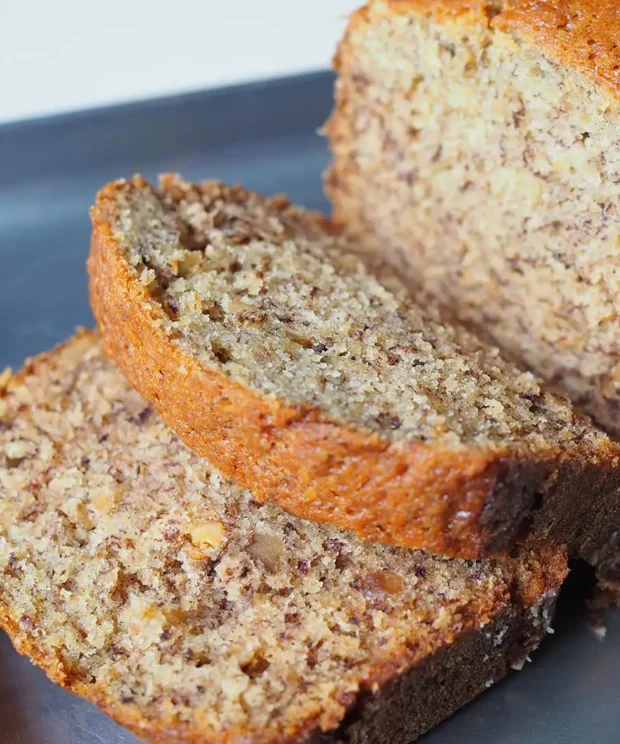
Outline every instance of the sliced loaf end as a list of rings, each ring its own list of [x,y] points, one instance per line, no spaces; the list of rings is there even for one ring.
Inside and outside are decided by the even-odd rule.
[[[334,159],[325,181],[336,219],[361,238],[374,240],[376,250],[400,266],[414,286],[422,285],[546,379],[568,391],[574,400],[610,432],[620,434],[620,324],[618,259],[620,155],[619,49],[620,17],[616,3],[603,0],[533,3],[527,1],[465,2],[458,0],[372,0],[364,11],[354,16],[337,55],[336,107],[327,128]]]

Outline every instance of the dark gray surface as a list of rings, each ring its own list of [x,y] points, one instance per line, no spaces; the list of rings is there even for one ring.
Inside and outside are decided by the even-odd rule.
[[[89,229],[88,210],[96,189],[108,180],[140,171],[150,178],[165,170],[176,170],[191,178],[219,177],[268,192],[285,191],[296,201],[313,208],[325,208],[319,176],[327,161],[326,146],[314,133],[329,112],[331,100],[331,77],[323,74],[87,113],[0,127],[0,318],[0,369],[6,365],[20,366],[24,357],[46,349],[70,335],[75,325],[93,322],[88,306],[84,264],[88,249]],[[620,611],[607,614],[608,637],[601,643],[589,629],[578,601],[584,582],[576,580],[563,601],[556,632],[521,673],[516,673],[426,737],[428,744],[584,744],[618,744],[620,740]],[[129,744],[136,740],[90,706],[53,685],[27,661],[17,656],[5,637],[0,637],[0,744]]]

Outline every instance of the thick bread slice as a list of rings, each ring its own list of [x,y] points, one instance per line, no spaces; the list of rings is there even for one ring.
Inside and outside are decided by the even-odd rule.
[[[104,356],[97,337],[84,332],[57,350],[32,360],[16,378],[5,380],[0,403],[0,621],[18,650],[31,656],[55,681],[95,703],[146,741],[201,744],[271,742],[408,742],[468,701],[528,655],[545,634],[558,590],[567,572],[563,550],[543,549],[512,559],[472,562],[435,558],[420,552],[363,543],[349,534],[295,518],[225,481],[177,439]]]
[[[588,558],[620,525],[619,448],[575,412],[567,401],[544,390],[533,376],[501,358],[498,352],[461,327],[449,325],[432,304],[417,307],[400,285],[385,286],[367,272],[344,241],[329,234],[320,217],[292,207],[282,198],[266,199],[241,188],[210,182],[198,187],[168,175],[159,193],[140,177],[111,184],[101,191],[92,214],[94,229],[89,264],[91,300],[108,352],[138,391],[147,398],[188,445],[261,499],[274,501],[295,515],[350,529],[369,540],[394,543],[459,557],[477,557],[507,551],[517,538],[570,544],[571,550]]]
[[[464,318],[490,333],[498,344],[550,381],[561,386],[611,433],[620,434],[620,271],[618,267],[620,219],[620,4],[611,0],[390,0],[374,0],[353,16],[336,58],[338,73],[336,108],[327,129],[335,160],[325,180],[336,218],[360,237],[374,236],[377,250],[404,268],[415,285],[422,284]]]

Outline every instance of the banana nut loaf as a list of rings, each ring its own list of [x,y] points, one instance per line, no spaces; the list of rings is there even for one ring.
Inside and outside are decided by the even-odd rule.
[[[224,480],[178,440],[103,354],[97,335],[82,333],[65,345],[30,362],[16,378],[4,379],[0,405],[0,621],[18,650],[31,656],[55,681],[91,701],[147,741],[172,744],[333,742],[408,743],[524,660],[546,633],[558,590],[566,574],[566,556],[561,549],[545,548],[510,559],[478,561],[447,560],[400,548],[367,544],[344,532],[297,519]]]
[[[402,287],[385,286],[365,270],[346,242],[330,234],[319,217],[294,208],[281,198],[266,199],[243,189],[210,182],[199,187],[168,175],[159,193],[140,177],[111,184],[97,196],[90,266],[92,305],[109,352],[134,385],[191,447],[260,498],[276,501],[294,514],[354,530],[366,538],[470,558],[508,549],[523,528],[541,538],[574,543],[577,552],[594,551],[620,522],[618,447],[575,412],[567,401],[545,391],[531,374],[522,371],[462,327],[450,325],[433,305],[416,306]]]
[[[289,205],[283,198],[265,198],[241,188],[210,182],[197,186],[167,175],[159,192],[139,177],[110,184],[99,193],[92,215],[94,227],[89,265],[91,300],[108,352],[132,383],[189,446],[261,500],[274,501],[293,514],[354,531],[366,539],[470,558],[507,552],[516,541],[568,543],[571,551],[604,568],[610,556],[599,553],[620,527],[619,447],[574,411],[567,400],[547,392],[532,375],[515,366],[461,326],[449,324],[433,304],[415,305],[403,285],[380,283],[320,217]]]
[[[516,355],[552,383],[560,385],[610,432],[620,435],[620,4],[611,0],[374,0],[354,15],[335,59],[338,72],[335,110],[327,127],[334,160],[325,180],[336,218],[358,236],[373,236],[377,249],[404,268],[415,285],[423,285],[466,320],[489,332],[502,348]]]

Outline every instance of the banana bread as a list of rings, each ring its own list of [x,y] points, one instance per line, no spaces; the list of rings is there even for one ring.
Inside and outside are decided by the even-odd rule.
[[[177,439],[104,356],[97,337],[84,332],[64,346],[29,363],[15,379],[4,379],[0,407],[0,621],[18,650],[31,656],[53,680],[91,701],[146,740],[159,743],[270,742],[409,742],[524,660],[546,633],[558,589],[566,574],[566,557],[560,549],[543,549],[512,559],[471,562],[438,558],[405,549],[367,544],[344,532],[297,519],[222,479]]]
[[[547,380],[562,387],[610,432],[620,435],[620,272],[619,268],[620,125],[620,5],[609,0],[373,0],[353,17],[336,57],[338,76],[335,111],[327,127],[334,159],[325,181],[336,219],[358,236],[372,236],[377,250],[391,257],[410,277],[454,309],[459,316],[491,334],[496,343],[519,358]]]
[[[519,369],[461,326],[449,324],[432,303],[414,304],[403,285],[381,283],[365,268],[350,244],[331,232],[320,217],[290,206],[283,198],[266,199],[241,188],[210,182],[198,187],[173,176],[165,176],[160,193],[139,177],[111,184],[101,191],[92,214],[94,229],[89,263],[91,300],[108,352],[133,384],[190,447],[261,500],[274,501],[293,514],[354,531],[369,540],[427,549],[439,554],[470,558],[507,552],[517,539],[570,544],[571,551],[601,565],[604,559],[594,554],[620,525],[619,448],[576,412],[566,400],[548,393],[531,374]]]

